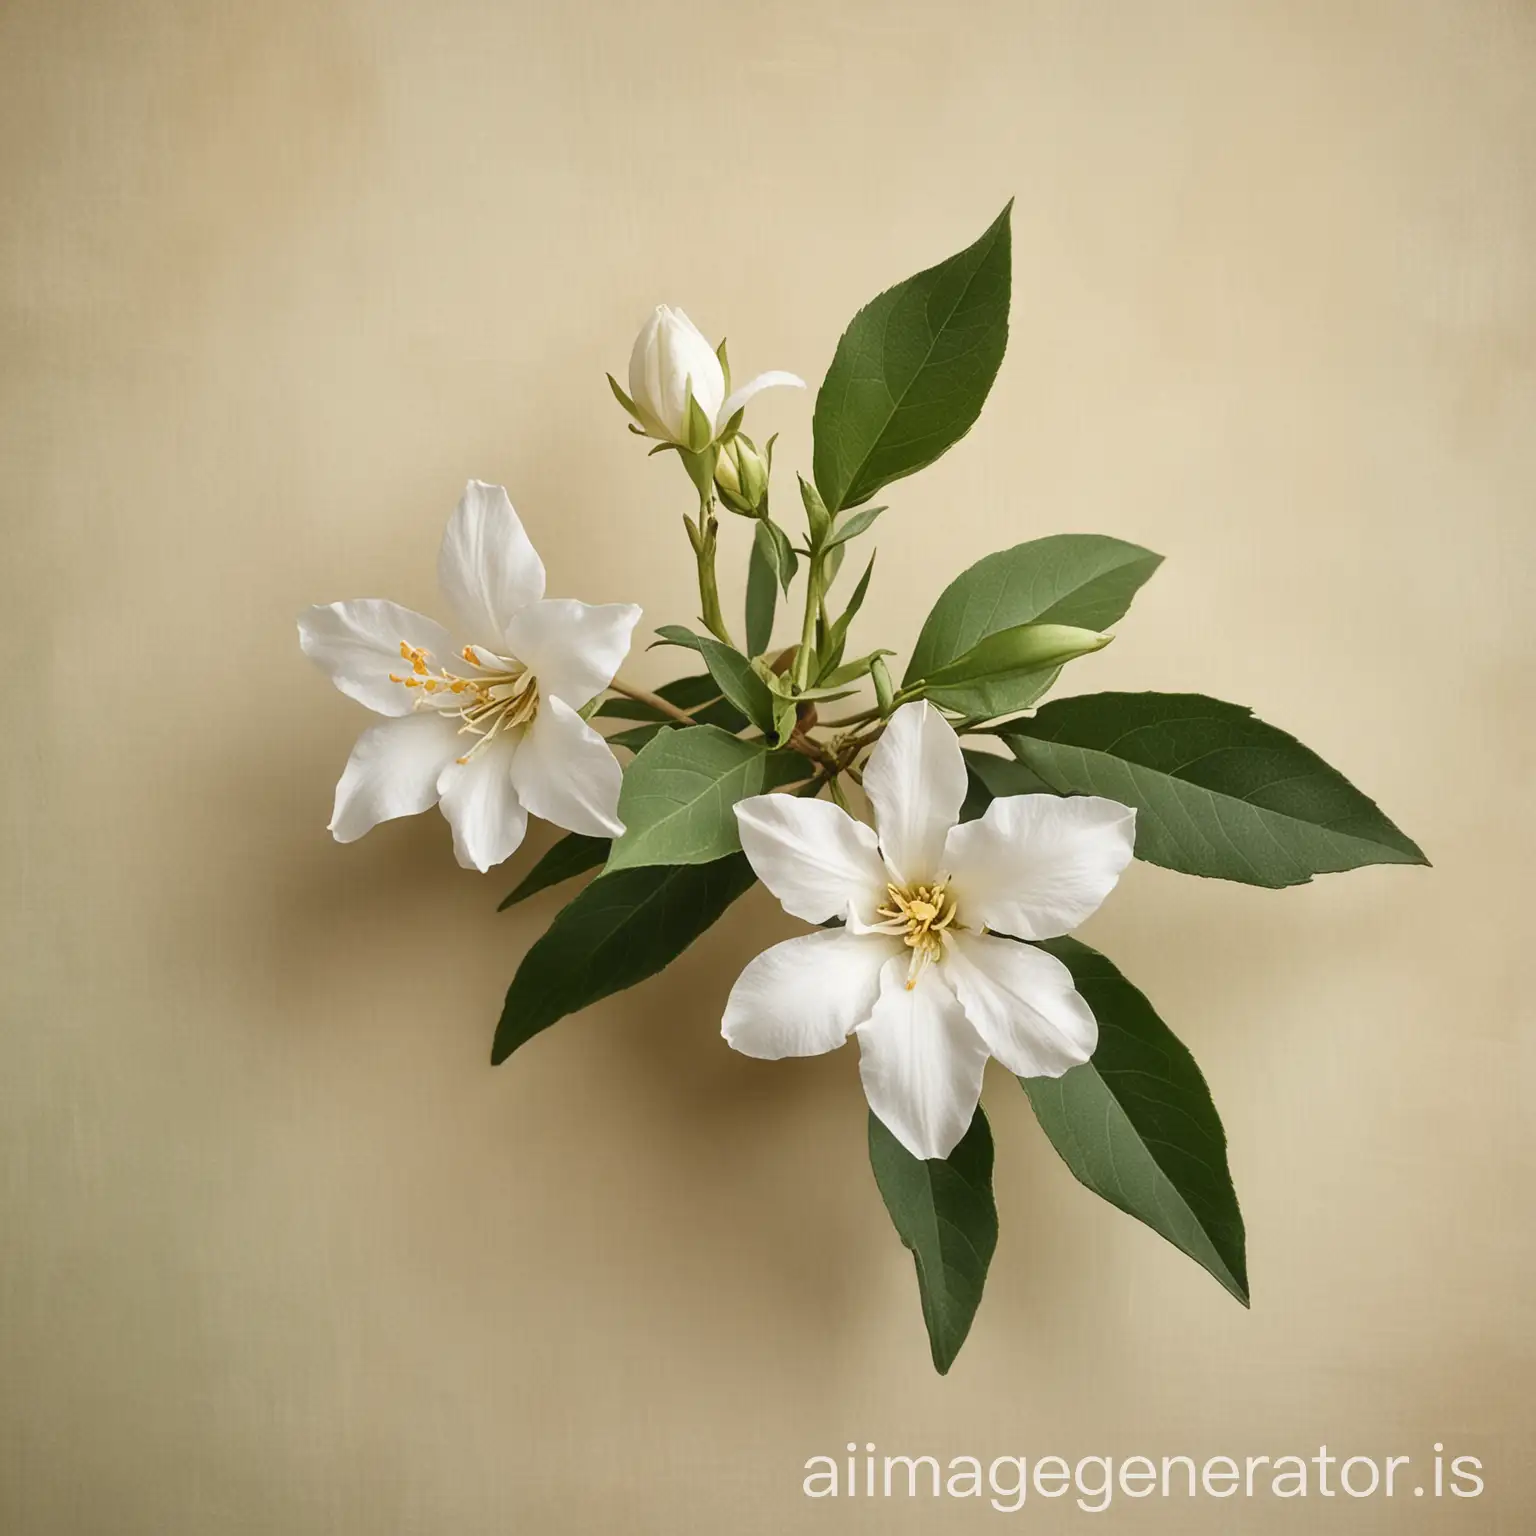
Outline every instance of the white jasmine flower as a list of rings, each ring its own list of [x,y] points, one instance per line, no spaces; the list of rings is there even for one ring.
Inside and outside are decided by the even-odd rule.
[[[780,385],[804,388],[804,381],[790,373],[776,370],[762,373],[728,395],[723,365],[705,337],[681,310],[664,305],[657,307],[636,338],[629,366],[629,402],[648,435],[699,451],[708,443],[691,440],[689,413],[690,395],[717,436],[734,414],[764,388]]]
[[[756,873],[791,915],[819,925],[838,918],[845,926],[781,942],[748,964],[726,1005],[722,1033],[734,1049],[762,1059],[821,1054],[858,1035],[861,1076],[870,1107],[914,1157],[946,1158],[972,1123],[989,1055],[1018,1075],[1056,1077],[1093,1055],[1098,1025],[1065,964],[1025,942],[1067,934],[1099,907],[1132,857],[1135,811],[1109,799],[1041,794],[996,798],[981,819],[957,826],[967,781],[956,732],[936,709],[922,701],[896,710],[863,775],[879,834],[829,802],[779,794],[746,798],[735,806],[742,845]]]
[[[455,629],[380,598],[311,607],[299,620],[300,645],[341,691],[387,719],[360,736],[337,787],[330,829],[338,842],[352,842],[382,821],[421,812],[438,803],[452,827],[458,862],[482,872],[510,857],[524,837],[529,812],[570,831],[614,837],[624,830],[616,814],[622,770],[604,740],[578,712],[612,682],[642,611],[629,604],[592,606],[570,599],[544,599],[545,570],[503,488],[471,480],[448,525],[439,554],[439,580]]]

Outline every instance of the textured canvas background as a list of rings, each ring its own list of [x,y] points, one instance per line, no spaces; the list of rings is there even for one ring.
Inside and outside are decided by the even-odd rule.
[[[1415,1454],[1439,1440],[1486,1461],[1480,1503],[1117,1504],[1100,1524],[1159,1533],[1529,1529],[1536,1288],[1528,989],[1532,494],[1536,486],[1536,11],[1528,4],[784,2],[771,6],[11,0],[0,6],[0,441],[7,718],[0,1107],[0,1529],[17,1536],[983,1530],[1000,1518],[984,1507],[805,1503],[800,1463],[854,1439],[913,1454]],[[1250,704],[1340,765],[1426,846],[1435,870],[1377,869],[1272,894],[1135,869],[1089,933],[1149,993],[1209,1074],[1250,1228],[1255,1307],[1246,1315],[1184,1257],[1075,1186],[1004,1076],[991,1081],[1003,1237],[976,1332],[949,1380],[930,1373],[911,1273],[871,1184],[853,1053],[774,1068],[731,1056],[715,1033],[723,993],[749,955],[792,929],[760,891],[663,978],[564,1024],[495,1073],[486,1058],[502,987],[560,898],[496,916],[508,878],[461,872],[435,815],[335,848],[324,831],[332,785],[363,717],[300,658],[292,622],[303,603],[373,593],[428,607],[439,530],[467,476],[507,482],[562,593],[643,602],[653,623],[691,617],[681,476],[631,441],[604,385],[650,304],[681,303],[738,362],[821,376],[841,325],[874,290],[967,242],[1015,194],[1015,330],[979,429],[937,468],[893,490],[864,635],[905,646],[943,579],[989,549],[1058,529],[1113,532],[1168,555],[1110,651],[1073,669],[1072,687],[1199,689]],[[774,395],[754,413],[790,466],[809,464],[809,399]],[[1051,1532],[1088,1521],[1066,1501],[1018,1517]]]

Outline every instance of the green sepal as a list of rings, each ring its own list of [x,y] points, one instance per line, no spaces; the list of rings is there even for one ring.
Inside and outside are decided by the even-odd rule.
[[[638,422],[643,422],[640,412],[634,402],[622,388],[611,373],[606,373],[606,378],[615,397],[624,409]]]
[[[695,398],[690,384],[687,399],[686,419],[687,447],[692,453],[701,454],[711,444],[715,436],[714,425]],[[713,475],[713,463],[711,469],[711,479]]]

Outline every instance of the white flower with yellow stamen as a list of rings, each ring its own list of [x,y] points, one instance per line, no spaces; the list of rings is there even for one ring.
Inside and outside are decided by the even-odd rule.
[[[1056,1077],[1093,1055],[1098,1025],[1065,964],[1027,942],[1069,933],[1098,908],[1133,855],[1135,811],[1109,799],[1038,794],[994,799],[981,819],[957,825],[968,782],[955,730],[931,704],[912,703],[895,711],[863,774],[879,834],[830,802],[780,794],[746,798],[735,806],[743,850],[760,878],[791,915],[817,925],[840,919],[844,926],[781,942],[750,963],[735,984],[725,1010],[722,1035],[738,1052],[764,1059],[821,1054],[858,1035],[864,1088],[872,1110],[916,1158],[946,1158],[968,1129],[979,1101],[985,1061],[992,1056],[1017,1075]]]
[[[629,604],[593,606],[570,599],[544,600],[545,571],[502,487],[471,481],[450,520],[439,554],[438,579],[461,638],[433,620],[386,600],[369,599],[312,607],[299,620],[300,645],[343,692],[387,719],[359,737],[338,786],[330,828],[338,842],[352,842],[382,821],[421,812],[438,803],[453,829],[456,856],[463,866],[484,871],[508,858],[522,842],[530,812],[571,832],[614,837],[624,830],[616,814],[622,770],[604,740],[578,713],[614,679],[642,610]]]

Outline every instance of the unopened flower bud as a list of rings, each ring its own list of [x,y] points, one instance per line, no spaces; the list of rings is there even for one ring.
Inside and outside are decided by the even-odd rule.
[[[721,445],[715,470],[715,482],[721,498],[732,510],[747,515],[756,514],[762,506],[768,490],[769,464],[752,441],[743,434],[738,433]]]

